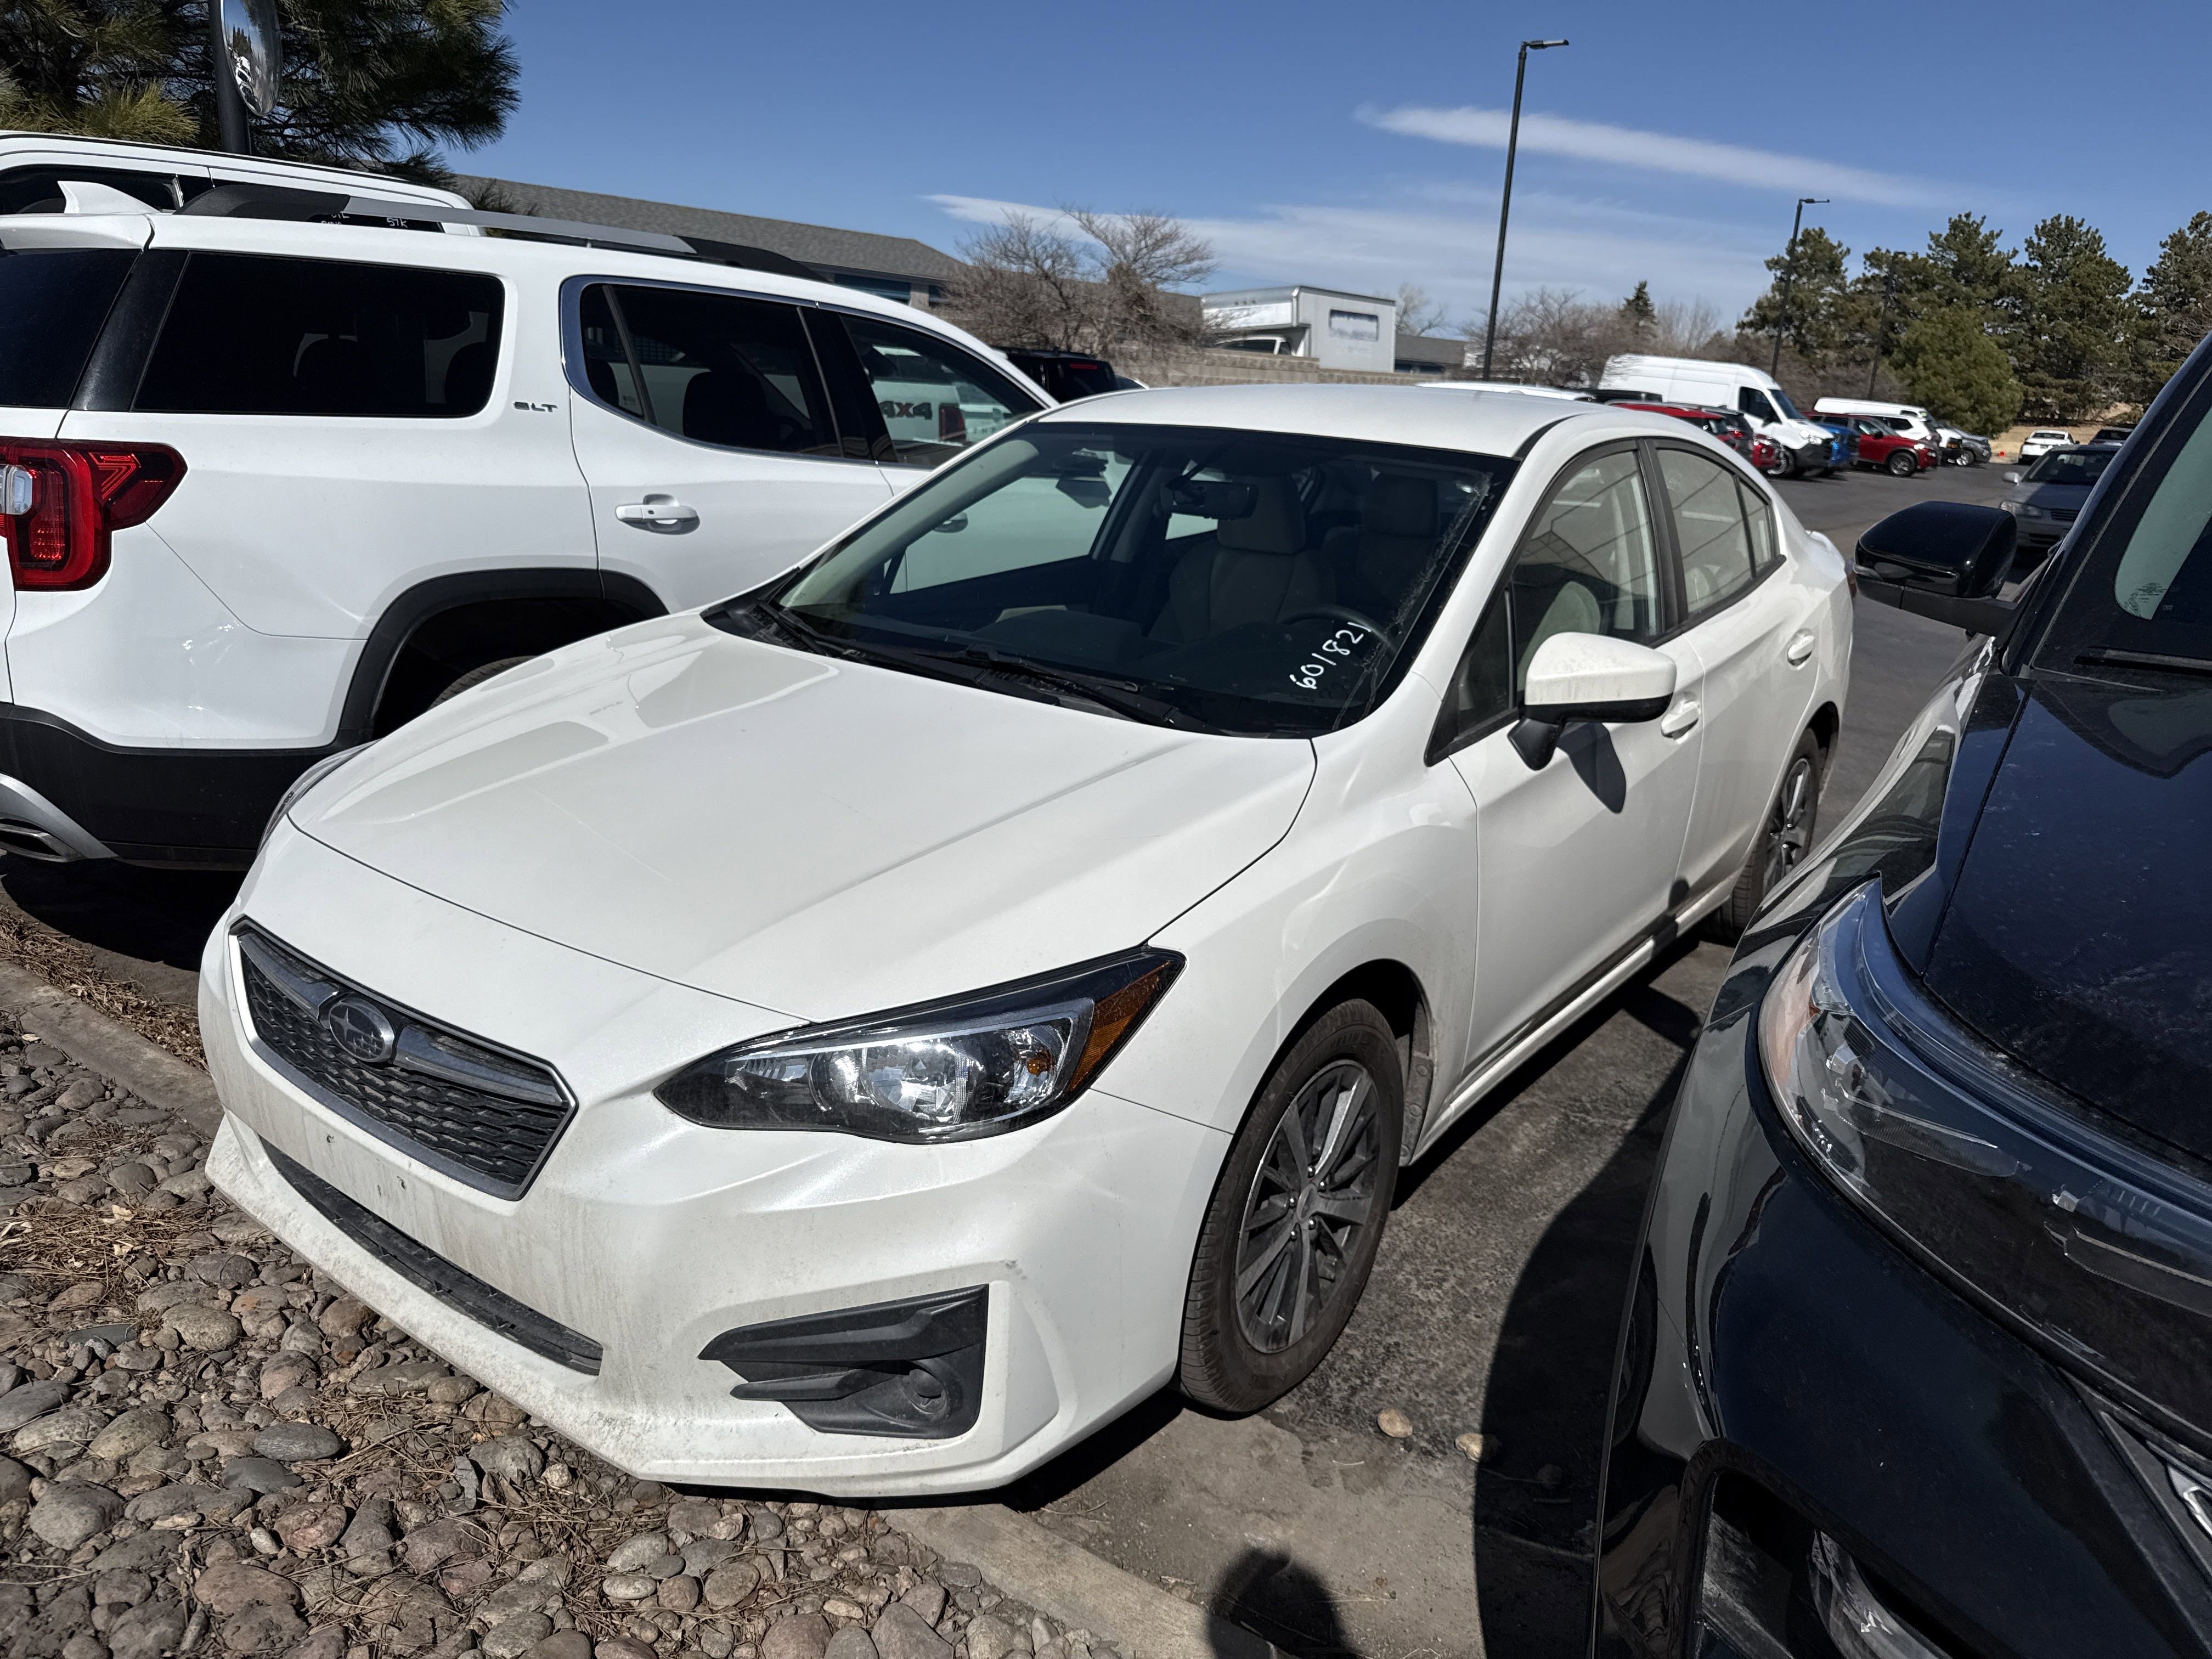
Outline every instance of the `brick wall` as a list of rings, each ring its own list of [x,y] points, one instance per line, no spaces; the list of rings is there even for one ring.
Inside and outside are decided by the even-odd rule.
[[[1127,347],[1112,356],[1117,370],[1156,386],[1304,383],[1407,385],[1427,377],[1382,373],[1322,369],[1312,359],[1197,347],[1173,347],[1146,350]]]

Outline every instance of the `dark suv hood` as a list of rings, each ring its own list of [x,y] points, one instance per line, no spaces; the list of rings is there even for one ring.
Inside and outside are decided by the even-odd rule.
[[[2046,1077],[2150,1135],[2212,1159],[2212,684],[2160,690],[2043,677],[2031,684],[1933,941],[1926,973],[1927,987],[1972,1028]]]

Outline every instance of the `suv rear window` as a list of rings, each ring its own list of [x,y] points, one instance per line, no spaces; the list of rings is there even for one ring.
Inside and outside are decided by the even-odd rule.
[[[137,255],[131,249],[35,249],[0,255],[0,405],[55,408],[68,407],[105,318]]]
[[[502,285],[491,276],[384,264],[197,252],[188,258],[134,405],[153,412],[451,418],[477,413],[488,402],[496,363],[502,310]]]

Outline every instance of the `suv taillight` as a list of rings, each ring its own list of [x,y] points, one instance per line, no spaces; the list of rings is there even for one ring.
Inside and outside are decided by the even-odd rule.
[[[161,507],[185,473],[182,457],[166,446],[88,442],[41,442],[0,439],[0,532],[17,590],[79,589],[96,583],[109,568],[111,532],[143,523]]]

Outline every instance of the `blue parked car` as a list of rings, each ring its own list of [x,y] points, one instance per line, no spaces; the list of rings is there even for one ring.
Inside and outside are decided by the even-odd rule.
[[[1830,451],[1832,465],[1837,472],[1848,472],[1855,466],[1857,457],[1858,441],[1856,430],[1850,424],[1829,418],[1815,416],[1816,422],[1833,435]]]

